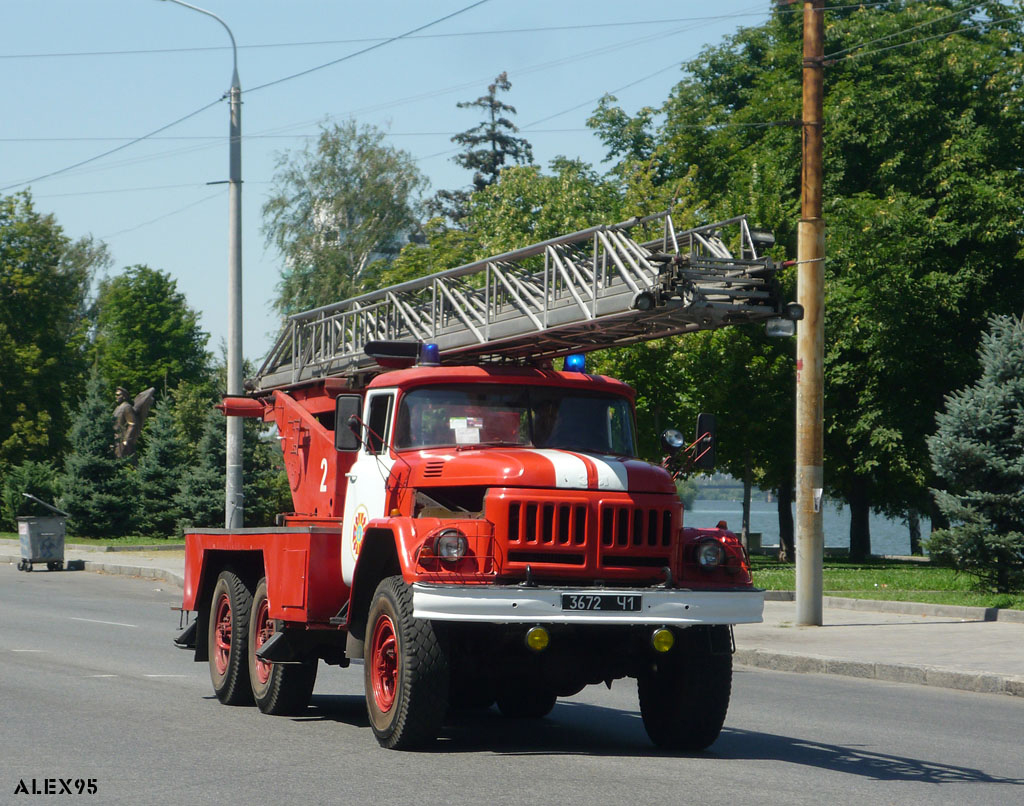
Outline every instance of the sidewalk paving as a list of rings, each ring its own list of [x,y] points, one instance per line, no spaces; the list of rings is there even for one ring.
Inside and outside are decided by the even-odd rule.
[[[796,609],[794,601],[778,600],[786,594],[769,593],[762,623],[735,627],[736,664],[782,671],[834,674],[987,693],[1000,693],[1024,697],[1024,612],[900,602],[891,602],[824,597],[823,626],[795,627]],[[76,546],[73,542],[66,545],[65,564],[74,563],[88,571],[161,579],[182,588],[184,575],[184,551],[139,549],[109,552],[100,549]],[[19,541],[0,539],[0,563],[17,563],[20,559]]]

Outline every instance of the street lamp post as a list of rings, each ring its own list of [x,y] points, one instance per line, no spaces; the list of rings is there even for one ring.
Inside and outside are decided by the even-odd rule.
[[[243,395],[242,340],[242,306],[241,291],[242,269],[241,246],[241,92],[237,64],[237,48],[233,34],[225,21],[212,12],[180,0],[169,1],[216,19],[227,30],[233,48],[233,70],[232,83],[228,94],[230,103],[229,198],[228,332],[227,347],[227,396]],[[225,529],[240,528],[243,524],[244,507],[242,477],[242,456],[243,422],[240,417],[226,417],[226,434]]]

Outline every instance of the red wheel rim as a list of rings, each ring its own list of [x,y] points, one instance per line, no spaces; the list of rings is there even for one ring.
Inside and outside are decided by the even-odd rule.
[[[370,660],[372,685],[374,700],[379,710],[383,713],[389,712],[394,703],[396,694],[398,674],[398,646],[394,625],[390,617],[382,614],[376,622],[372,638]]]
[[[224,675],[227,670],[231,651],[232,629],[232,612],[228,594],[221,594],[217,601],[216,610],[216,617],[214,635],[215,644],[214,659],[218,675]]]
[[[267,599],[263,598],[259,603],[255,626],[255,650],[258,651],[273,634],[275,630],[273,622],[269,617],[269,604]],[[266,684],[270,677],[272,669],[272,664],[261,660],[256,656],[255,661],[255,669],[258,680],[261,684]]]

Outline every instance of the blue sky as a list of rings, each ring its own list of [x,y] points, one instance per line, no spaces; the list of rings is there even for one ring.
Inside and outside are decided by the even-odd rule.
[[[635,4],[602,0],[489,0],[409,38],[264,89],[262,85],[338,59],[471,5],[473,0],[347,2],[342,0],[201,0],[195,3],[223,17],[236,38],[243,98],[243,344],[246,357],[259,364],[279,329],[269,306],[279,274],[280,258],[263,240],[260,209],[270,189],[277,154],[302,148],[323,122],[351,118],[387,129],[391,143],[410,152],[435,189],[467,186],[471,175],[450,161],[455,148],[448,138],[478,122],[474,111],[456,109],[457,101],[478,98],[498,73],[507,71],[513,87],[504,99],[518,108],[517,120],[542,166],[560,153],[600,165],[603,149],[584,124],[602,94],[613,91],[628,111],[662,102],[681,74],[678,65],[739,28],[763,23],[774,0],[652,0]],[[52,213],[71,238],[91,234],[107,243],[114,259],[111,274],[138,262],[171,273],[211,336],[210,348],[219,352],[226,337],[227,185],[207,185],[228,178],[228,102],[218,100],[231,84],[231,53],[227,32],[213,19],[163,0],[4,0],[0,13],[0,53],[5,79],[0,86],[0,188],[8,194],[30,186],[38,210]],[[71,170],[63,169],[123,145],[209,104],[210,108],[153,137]]]

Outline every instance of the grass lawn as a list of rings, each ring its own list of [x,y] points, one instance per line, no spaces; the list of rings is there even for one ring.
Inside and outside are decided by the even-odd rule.
[[[827,558],[823,568],[823,588],[826,595],[856,598],[901,601],[910,601],[971,606],[996,607],[1024,610],[1024,594],[998,594],[977,589],[975,579],[950,568],[937,566],[924,562],[877,559],[863,562]],[[757,586],[770,590],[795,590],[795,567],[791,564],[781,564],[771,558],[756,556],[752,558],[754,581]]]
[[[89,538],[67,535],[65,539],[65,545],[74,544],[88,546],[155,546],[174,545],[184,548],[184,540],[179,538],[171,539],[162,539],[140,536],[131,536],[115,538]],[[0,538],[15,540],[19,540],[19,535],[14,532],[0,532]]]

